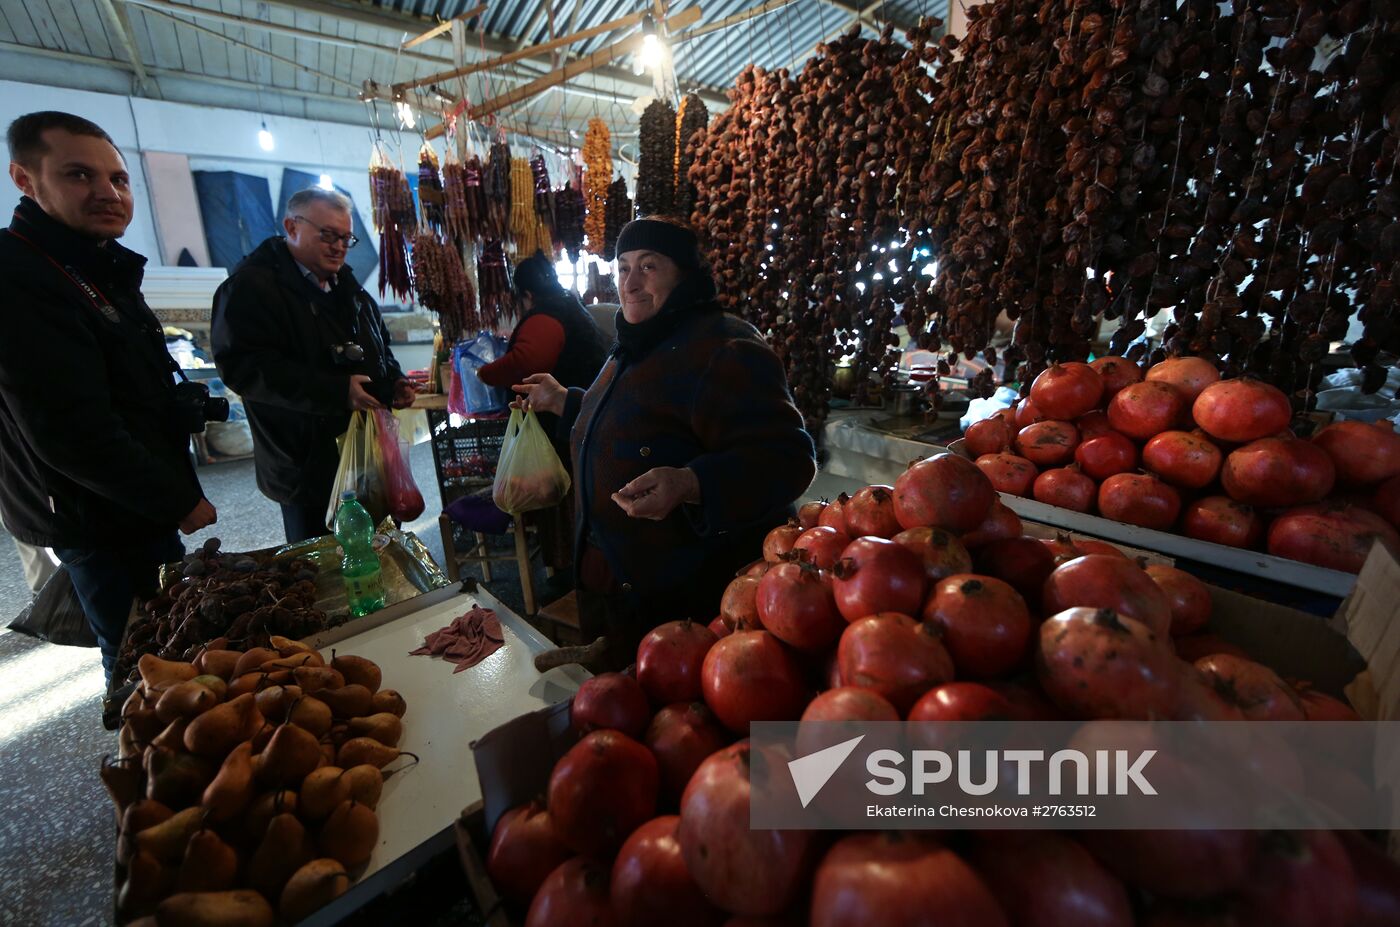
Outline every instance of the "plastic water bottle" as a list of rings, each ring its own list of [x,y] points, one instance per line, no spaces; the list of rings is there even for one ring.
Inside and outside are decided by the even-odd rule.
[[[373,546],[374,529],[372,519],[358,500],[354,490],[347,490],[342,493],[340,505],[334,519],[334,533],[343,550],[342,570],[350,613],[356,617],[365,616],[385,606],[386,598],[381,578],[381,564]]]

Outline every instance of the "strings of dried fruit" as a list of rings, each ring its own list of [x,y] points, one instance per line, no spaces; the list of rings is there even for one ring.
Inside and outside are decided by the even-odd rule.
[[[640,120],[639,135],[640,154],[638,168],[636,206],[640,216],[670,214],[674,211],[676,130],[676,111],[667,100],[655,100],[645,108]]]
[[[413,287],[408,258],[408,240],[416,233],[417,223],[413,197],[403,172],[392,164],[380,145],[376,145],[372,157],[369,172],[373,223],[380,234],[380,267],[379,290],[382,299],[389,290],[401,301],[406,302],[411,298]]]
[[[473,286],[464,271],[460,255],[453,244],[443,242],[431,233],[420,233],[415,240],[412,257],[414,274],[419,304],[438,314],[445,342],[453,345],[461,338],[475,335],[481,328]]]
[[[625,180],[619,176],[608,186],[605,210],[605,227],[600,256],[604,261],[613,261],[616,256],[616,243],[623,227],[634,218],[633,204],[628,192]]]
[[[481,189],[486,210],[483,215],[484,221],[481,227],[481,237],[486,238],[504,239],[509,233],[512,198],[512,183],[513,165],[509,145],[502,140],[491,145],[487,162],[482,170]],[[470,183],[470,161],[468,179]]]
[[[579,259],[585,234],[584,223],[586,206],[583,192],[576,186],[574,180],[570,180],[563,188],[555,192],[556,230],[559,242],[568,253],[570,261],[576,263]]]
[[[443,197],[443,210],[447,234],[461,244],[475,239],[475,228],[472,215],[470,211],[466,185],[466,167],[455,159],[449,146],[448,154],[442,167]],[[479,176],[477,186],[479,190]]]
[[[552,238],[557,237],[553,234],[556,227],[555,195],[551,183],[547,167],[542,154],[538,152],[528,161],[534,197],[534,208],[540,223]]]
[[[479,252],[477,274],[480,302],[480,324],[483,329],[493,330],[512,316],[514,311],[511,291],[510,272],[502,240],[492,239],[484,242]]]
[[[697,94],[689,93],[682,99],[676,126],[676,182],[673,208],[678,215],[688,216],[693,208],[695,195],[694,185],[689,181],[689,170],[695,154],[709,121],[709,111],[702,99]]]
[[[610,131],[604,121],[594,116],[589,121],[582,152],[585,166],[584,183],[585,216],[584,229],[589,252],[601,255],[606,231],[606,207],[612,168]]]
[[[542,224],[536,209],[535,189],[532,170],[529,161],[523,158],[517,158],[512,160],[511,188],[513,196],[509,216],[508,233],[518,260],[531,255],[538,249],[548,254],[553,252],[553,244],[548,231]]]
[[[425,142],[420,149],[418,168],[419,177],[418,196],[423,222],[436,233],[441,233],[446,226],[445,209],[445,193],[439,170],[439,160],[433,148]]]

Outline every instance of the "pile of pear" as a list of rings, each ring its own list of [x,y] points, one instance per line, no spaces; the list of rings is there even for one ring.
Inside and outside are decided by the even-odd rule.
[[[214,640],[192,662],[168,661],[147,653],[138,663],[141,681],[123,707],[118,760],[104,758],[101,774],[117,809],[118,922],[143,927],[262,927],[296,923],[345,892],[371,857],[380,835],[376,809],[384,785],[385,767],[407,753],[398,750],[407,703],[395,690],[381,688],[382,670],[366,657],[333,654],[328,664],[318,652],[295,640],[272,636],[271,646],[237,652]]]

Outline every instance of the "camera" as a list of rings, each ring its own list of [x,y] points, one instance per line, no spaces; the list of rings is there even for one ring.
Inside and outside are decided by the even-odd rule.
[[[365,361],[366,353],[363,347],[355,342],[331,344],[332,362],[338,366],[355,366]]]
[[[182,428],[192,434],[203,433],[206,422],[227,422],[230,412],[230,404],[226,398],[212,396],[208,387],[204,384],[196,381],[185,380],[174,384],[176,416]]]

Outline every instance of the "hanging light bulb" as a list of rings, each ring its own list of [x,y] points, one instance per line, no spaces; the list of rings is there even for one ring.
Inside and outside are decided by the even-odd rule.
[[[264,151],[270,152],[274,150],[275,146],[275,141],[272,134],[268,129],[264,120],[257,136],[259,146]]]
[[[407,101],[400,100],[396,104],[396,112],[399,119],[405,128],[409,129],[413,129],[415,125],[415,118],[412,110]]]
[[[318,187],[324,190],[329,191],[335,190],[333,180],[330,175],[326,173],[321,173],[318,183]]]

